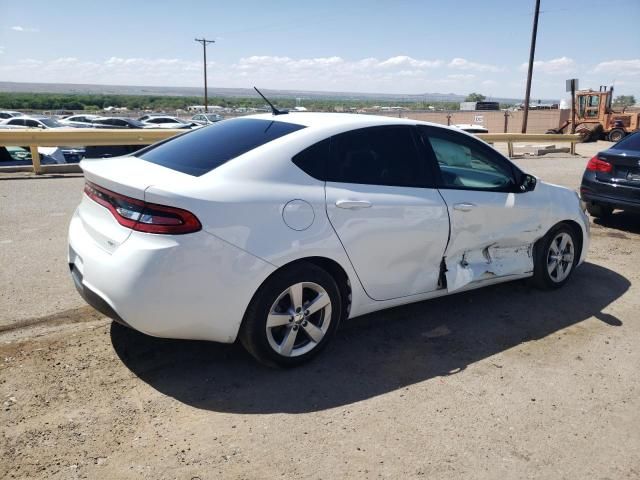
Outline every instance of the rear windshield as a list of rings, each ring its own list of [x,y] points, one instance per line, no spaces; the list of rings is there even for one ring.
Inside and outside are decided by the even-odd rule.
[[[241,118],[222,121],[184,134],[142,150],[135,155],[139,158],[157,164],[194,176],[200,176],[211,171],[226,162],[251,150],[288,134],[304,128],[302,125],[269,120]]]
[[[613,146],[612,149],[625,150],[640,151],[640,131],[631,135],[625,137]]]

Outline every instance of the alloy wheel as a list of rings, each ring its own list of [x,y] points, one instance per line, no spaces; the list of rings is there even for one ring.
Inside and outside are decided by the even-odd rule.
[[[560,283],[568,277],[573,267],[575,252],[572,236],[565,232],[561,232],[553,239],[550,245],[547,257],[547,270],[552,281],[556,283]]]
[[[271,307],[269,313],[266,324],[266,333],[269,344],[274,351],[285,357],[293,357],[302,355],[314,349],[322,340],[329,329],[332,307],[329,295],[323,287],[313,282],[302,282],[292,285],[281,293]]]

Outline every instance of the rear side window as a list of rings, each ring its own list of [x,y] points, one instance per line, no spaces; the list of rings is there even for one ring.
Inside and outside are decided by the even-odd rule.
[[[330,153],[330,139],[326,139],[309,147],[293,157],[292,162],[310,176],[323,181],[326,179],[326,168]]]
[[[329,162],[327,180],[335,182],[376,185],[422,187],[427,186],[425,175],[423,157],[419,154],[411,126],[384,126],[360,129],[348,132],[332,137],[331,142],[331,158]]]
[[[184,134],[142,150],[136,154],[139,158],[160,165],[194,176],[200,176],[211,171],[230,160],[260,146],[305,127],[301,125],[272,120],[252,119],[241,118],[223,121]]]
[[[629,150],[640,151],[640,132],[638,132],[625,137],[613,146],[610,148],[621,150]]]

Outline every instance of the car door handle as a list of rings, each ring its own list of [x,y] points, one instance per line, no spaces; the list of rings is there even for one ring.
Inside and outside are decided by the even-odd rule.
[[[473,210],[476,206],[478,206],[472,203],[462,202],[464,203],[459,203],[452,205],[455,210],[466,212]]]
[[[337,200],[335,204],[337,208],[350,209],[354,209],[369,208],[372,206],[371,202],[364,200]]]

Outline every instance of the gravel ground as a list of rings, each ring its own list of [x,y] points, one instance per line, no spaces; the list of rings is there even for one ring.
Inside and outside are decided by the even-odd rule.
[[[640,477],[639,320],[640,300],[640,218],[618,213],[607,224],[592,223],[592,242],[588,259],[565,289],[542,293],[518,281],[377,313],[347,322],[321,357],[304,367],[285,372],[259,367],[239,346],[156,339],[117,326],[83,304],[68,277],[65,254],[66,225],[81,192],[82,178],[37,178],[14,176],[0,182],[0,478],[201,478],[479,478],[615,479]],[[549,181],[577,188],[587,158],[554,156],[516,161],[526,170]],[[580,145],[585,157],[607,146]]]

